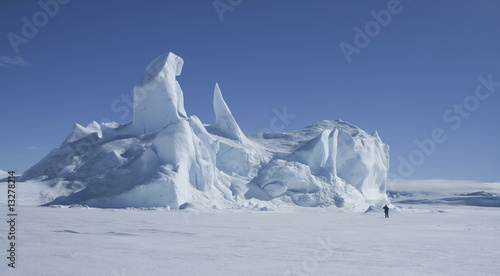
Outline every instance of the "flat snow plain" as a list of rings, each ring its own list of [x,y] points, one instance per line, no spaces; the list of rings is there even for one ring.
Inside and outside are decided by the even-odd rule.
[[[271,211],[245,210],[196,210],[190,209],[170,211],[160,208],[144,210],[138,209],[98,209],[82,207],[44,207],[18,206],[16,242],[16,269],[7,266],[8,223],[0,223],[0,249],[3,253],[0,263],[0,275],[261,275],[500,275],[500,212],[498,207],[484,207],[467,205],[479,202],[479,205],[498,206],[498,197],[485,193],[464,195],[482,190],[492,193],[500,192],[500,184],[487,184],[438,181],[414,182],[395,181],[388,184],[394,207],[390,212],[390,219],[385,219],[381,208],[372,208],[365,213],[349,213],[333,208],[315,208],[280,206]],[[7,207],[2,198],[0,207],[6,219]],[[2,183],[1,190],[7,191]]]

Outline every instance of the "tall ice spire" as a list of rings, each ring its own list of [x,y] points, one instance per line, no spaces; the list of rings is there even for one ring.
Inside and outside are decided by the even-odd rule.
[[[214,124],[207,128],[211,133],[228,138],[239,141],[243,141],[246,137],[241,130],[235,120],[230,110],[227,105],[222,96],[221,91],[217,83],[215,85],[213,103],[216,119]]]
[[[183,59],[173,53],[169,53],[161,56],[152,61],[146,69],[145,73],[141,80],[134,86],[134,105],[133,128],[140,133],[150,133],[158,130],[169,124],[177,121],[181,118],[186,118],[186,112],[184,108],[183,97],[183,93],[176,79],[181,73],[183,64]]]

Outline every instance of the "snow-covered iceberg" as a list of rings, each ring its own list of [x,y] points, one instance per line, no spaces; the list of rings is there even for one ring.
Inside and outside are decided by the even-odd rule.
[[[184,61],[171,52],[157,58],[147,67],[144,76],[134,87],[134,120],[126,125],[92,122],[86,127],[76,124],[65,140],[38,163],[25,172],[19,180],[42,184],[39,202],[47,205],[60,204],[79,204],[100,207],[144,207],[167,206],[174,209],[185,203],[202,208],[233,208],[252,206],[258,201],[261,206],[288,203],[303,206],[335,206],[349,210],[364,211],[371,205],[379,205],[388,201],[385,188],[389,163],[388,146],[383,143],[376,132],[371,135],[351,124],[341,121],[322,121],[304,129],[287,133],[273,133],[246,135],[242,132],[224,99],[217,83],[215,87],[213,104],[216,120],[212,125],[203,125],[196,116],[188,116],[184,108],[183,93],[176,79],[181,73]]]

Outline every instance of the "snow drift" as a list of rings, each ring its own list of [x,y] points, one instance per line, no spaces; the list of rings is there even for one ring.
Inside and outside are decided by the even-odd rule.
[[[184,108],[183,93],[175,77],[181,74],[183,63],[181,58],[171,52],[157,58],[147,67],[144,76],[134,87],[134,117],[131,123],[125,125],[93,122],[86,127],[76,124],[65,140],[38,163],[25,172],[19,180],[41,183],[40,202],[48,205],[63,204],[79,204],[100,207],[143,207],[164,206],[174,209],[185,203],[203,208],[230,208],[253,205],[256,201],[263,205],[273,205],[281,203],[292,203],[302,206],[331,206],[364,212],[370,205],[379,205],[388,201],[386,194],[386,182],[389,163],[388,146],[383,143],[376,132],[371,135],[351,124],[341,121],[322,121],[304,129],[287,133],[269,133],[246,136],[241,130],[223,98],[219,85],[215,86],[213,103],[216,119],[213,125],[203,125],[196,116],[188,116]]]

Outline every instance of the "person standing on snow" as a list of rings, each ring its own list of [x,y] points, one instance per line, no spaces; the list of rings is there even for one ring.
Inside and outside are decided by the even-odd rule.
[[[385,218],[389,218],[389,208],[386,204],[383,208],[385,213]]]

